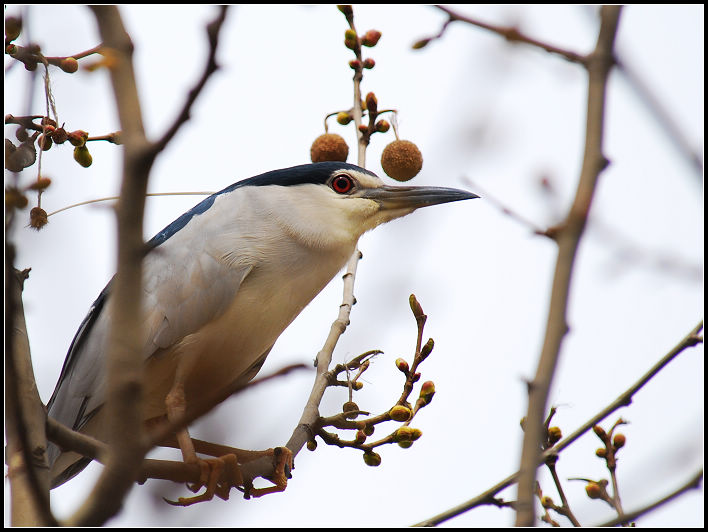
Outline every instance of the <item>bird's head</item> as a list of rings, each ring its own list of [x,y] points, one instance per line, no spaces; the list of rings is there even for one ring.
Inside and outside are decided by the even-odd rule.
[[[270,214],[288,234],[309,246],[324,247],[355,243],[363,233],[384,223],[409,214],[419,208],[479,197],[475,194],[457,189],[425,186],[387,186],[374,173],[354,165],[337,162],[322,162],[284,169],[257,176],[246,181],[260,189],[253,189],[267,206]]]

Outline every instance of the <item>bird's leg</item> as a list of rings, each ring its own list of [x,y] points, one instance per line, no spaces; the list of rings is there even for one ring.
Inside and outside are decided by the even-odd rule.
[[[238,488],[243,485],[245,498],[258,497],[271,493],[281,492],[286,489],[288,479],[293,466],[293,458],[292,451],[286,447],[278,447],[260,451],[245,450],[195,439],[192,440],[193,445],[199,453],[215,457],[226,456],[236,456],[238,464],[244,464],[265,457],[272,457],[274,462],[274,472],[268,479],[275,485],[264,488],[254,488],[251,479],[244,479],[239,469],[237,482],[230,485]]]
[[[173,505],[186,506],[212,499],[215,495],[225,500],[229,499],[229,491],[233,486],[243,490],[245,498],[258,497],[271,493],[284,491],[287,485],[287,480],[293,465],[292,453],[289,449],[282,447],[260,451],[244,450],[191,438],[186,427],[179,430],[175,435],[177,445],[181,450],[184,462],[197,464],[200,468],[200,481],[187,487],[196,494],[203,486],[207,488],[202,494],[187,498],[180,497],[177,501],[164,500]],[[267,456],[274,457],[274,473],[269,479],[274,485],[264,488],[254,488],[251,479],[244,479],[240,468],[242,464]],[[186,410],[186,396],[183,383],[178,378],[165,399],[168,421],[173,422],[181,418]],[[206,459],[198,458],[197,452],[213,457]],[[228,479],[222,482],[222,478]]]
[[[172,504],[184,506],[212,499],[215,493],[223,498],[222,490],[217,490],[220,477],[225,466],[238,470],[238,464],[236,456],[225,456],[215,459],[205,460],[197,457],[194,445],[186,427],[177,431],[176,436],[177,443],[182,453],[184,463],[196,463],[200,468],[200,479],[198,483],[186,486],[195,493],[204,485],[207,489],[200,495],[189,498],[180,498],[176,501],[166,501]],[[182,417],[186,410],[186,399],[183,382],[177,380],[165,399],[168,420],[172,422]],[[228,488],[225,495],[228,497]]]

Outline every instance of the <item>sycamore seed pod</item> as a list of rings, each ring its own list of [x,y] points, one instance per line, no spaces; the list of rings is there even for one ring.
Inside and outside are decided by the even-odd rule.
[[[384,150],[381,157],[381,165],[386,174],[398,181],[407,181],[411,179],[420,172],[423,164],[422,154],[416,145],[412,142],[405,140],[396,140],[388,145]]]
[[[342,410],[345,414],[345,418],[351,419],[356,418],[358,414],[357,413],[359,409],[358,405],[352,401],[348,401],[343,404]]]
[[[39,207],[33,207],[30,212],[30,226],[33,228],[38,230],[48,223],[48,218],[47,214],[45,210]]]
[[[311,162],[336,161],[345,162],[348,156],[349,148],[346,142],[341,136],[336,134],[326,133],[316,138],[311,147]]]

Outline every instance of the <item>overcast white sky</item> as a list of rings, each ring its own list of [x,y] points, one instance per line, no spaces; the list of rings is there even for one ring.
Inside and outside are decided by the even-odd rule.
[[[524,379],[533,377],[543,337],[555,256],[554,244],[535,235],[484,199],[430,208],[364,236],[352,322],[335,353],[337,363],[371,348],[383,349],[356,400],[362,408],[376,412],[389,408],[398,397],[401,381],[392,361],[414,348],[415,324],[408,308],[408,295],[415,292],[429,317],[426,333],[437,341],[434,353],[422,368],[424,380],[434,380],[439,393],[414,423],[425,434],[411,449],[384,448],[381,468],[365,467],[359,452],[319,446],[317,453],[302,452],[286,493],[246,502],[238,496],[180,510],[161,500],[189,494],[184,487],[156,481],[134,488],[112,526],[404,526],[425,519],[482,492],[517,469],[526,404]],[[367,52],[378,64],[364,79],[363,92],[375,91],[381,107],[399,109],[400,136],[418,143],[426,163],[413,183],[465,188],[489,196],[543,227],[558,221],[573,197],[582,158],[586,78],[578,66],[468,26],[453,24],[442,39],[417,52],[409,45],[438,31],[445,17],[434,8],[422,6],[356,6],[354,15],[360,33],[375,27],[384,34],[378,46]],[[690,331],[703,316],[703,178],[677,153],[623,78],[615,73],[609,87],[605,153],[612,163],[601,178],[588,230],[579,252],[570,298],[569,329],[551,396],[558,424],[567,435],[617,396]],[[309,162],[309,145],[322,131],[323,115],[352,105],[350,53],[342,44],[346,21],[334,6],[247,6],[230,9],[219,47],[220,70],[211,80],[193,110],[193,117],[158,161],[151,177],[150,191],[219,190],[230,183],[269,170]],[[89,306],[114,272],[114,226],[109,208],[83,207],[53,216],[43,232],[17,227],[18,268],[33,268],[24,296],[38,387],[44,400],[50,397],[70,341]],[[618,479],[625,511],[636,509],[684,483],[703,464],[703,346],[685,352],[636,396],[633,404],[607,419],[626,418],[627,445],[619,455]],[[616,49],[655,92],[695,149],[703,153],[703,6],[629,6],[623,11]],[[136,45],[136,62],[146,128],[155,137],[169,124],[201,69],[206,49],[203,26],[216,15],[213,6],[124,6],[124,21]],[[192,435],[246,448],[264,448],[285,443],[297,422],[313,377],[303,374],[269,384],[226,403],[195,427]],[[582,53],[592,50],[598,29],[592,8],[572,6],[468,6],[459,9],[493,23],[516,23],[534,37]],[[66,146],[48,151],[42,167],[55,182],[42,200],[48,212],[76,202],[116,194],[120,172],[118,148],[92,144],[94,163],[88,170],[75,165]],[[101,134],[119,129],[105,73],[65,75],[54,71],[53,87],[60,118],[70,128]],[[323,343],[341,300],[341,281],[337,277],[281,337],[262,372],[293,362],[311,361]],[[31,35],[48,55],[68,55],[94,46],[99,42],[89,10],[74,6],[30,7]],[[563,454],[557,468],[562,477],[607,478],[603,463],[593,455],[600,441],[589,433]],[[639,525],[703,526],[703,489],[639,520]],[[149,199],[144,235],[148,238],[198,201],[199,197]],[[98,465],[52,493],[52,504],[59,517],[72,513],[98,473]],[[608,507],[585,496],[582,482],[565,482],[572,507],[583,524],[596,524],[613,516]],[[448,523],[453,526],[510,525],[512,511],[481,507]],[[26,90],[24,69],[16,67],[5,78],[5,113],[22,114]],[[379,153],[394,136],[375,135],[366,167],[380,174]],[[328,392],[321,412],[334,414],[348,398],[340,389]],[[540,475],[543,491],[558,500],[548,475]],[[539,182],[545,176],[553,184],[555,196],[543,194]],[[354,130],[331,124],[353,144]],[[32,113],[42,113],[39,90]],[[513,487],[500,495],[513,500]]]

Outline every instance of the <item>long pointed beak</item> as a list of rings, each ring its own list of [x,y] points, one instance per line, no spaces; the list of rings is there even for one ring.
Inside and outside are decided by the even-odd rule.
[[[440,204],[464,200],[480,197],[474,193],[452,188],[420,186],[415,187],[407,186],[389,186],[385,185],[380,187],[361,191],[360,197],[376,201],[380,206],[382,210],[400,210],[411,212],[419,208]]]

